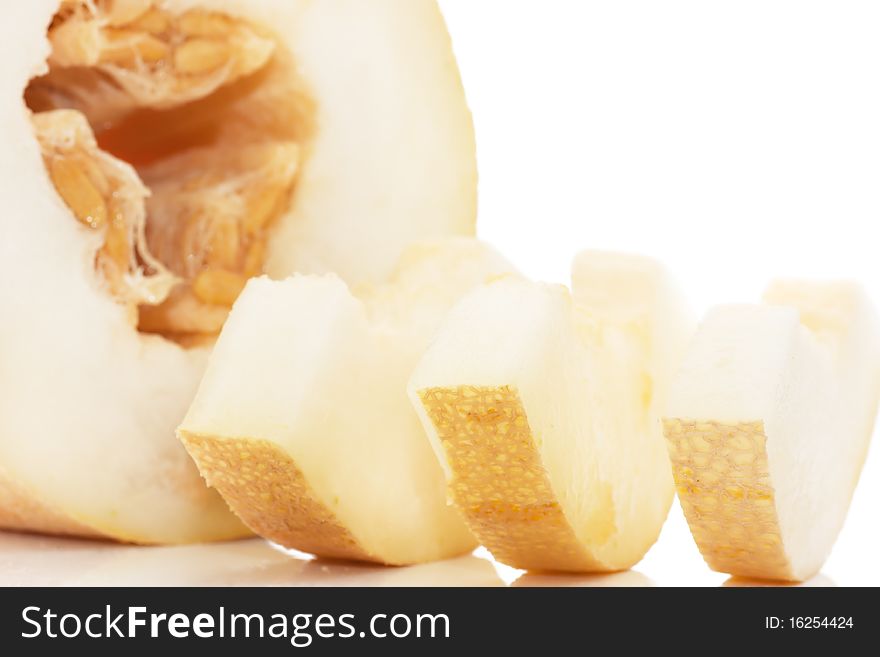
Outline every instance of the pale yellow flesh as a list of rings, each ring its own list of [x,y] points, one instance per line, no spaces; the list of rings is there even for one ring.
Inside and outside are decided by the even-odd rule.
[[[407,380],[444,312],[463,292],[513,268],[492,250],[474,240],[459,239],[412,247],[389,284],[361,289],[357,296],[336,276],[295,276],[283,281],[252,280],[235,306],[217,344],[202,384],[178,433],[210,485],[216,488],[250,528],[283,546],[323,556],[404,565],[452,557],[474,550],[476,542],[455,508],[447,503],[443,474],[407,394]]]
[[[677,493],[694,539],[707,564],[714,570],[741,576],[775,580],[794,580],[783,546],[767,458],[766,439],[762,422],[728,424],[716,422],[703,422],[666,418],[663,423],[665,436],[669,447]]]
[[[31,492],[25,489],[0,472],[0,527],[21,531],[98,538],[101,534],[93,529],[72,519],[64,513],[47,505]]]
[[[452,475],[448,483],[449,495],[462,514],[471,532],[499,560],[514,567],[533,570],[598,571],[608,569],[578,539],[554,493],[517,391],[510,387],[459,386],[454,388],[436,388],[418,391],[419,397],[436,431]]]

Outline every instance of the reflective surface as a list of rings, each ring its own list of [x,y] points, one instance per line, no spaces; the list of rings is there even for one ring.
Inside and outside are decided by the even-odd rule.
[[[482,547],[470,555],[435,563],[399,568],[320,560],[294,551],[286,551],[259,539],[204,545],[164,547],[144,547],[92,541],[0,532],[0,586],[403,586],[425,586],[600,587],[638,587],[687,585],[700,586],[770,586],[774,584],[731,578],[709,571],[702,562],[688,535],[665,530],[661,540],[637,568],[630,571],[598,575],[576,575],[527,573],[495,562]],[[803,585],[810,586],[836,586],[835,582],[823,573]],[[668,524],[672,530],[683,530],[675,508]],[[667,551],[676,555],[676,560],[662,558]]]
[[[258,539],[206,545],[163,547],[143,547],[0,532],[0,585],[13,586],[31,585],[36,586],[504,586],[491,561],[471,555],[446,561],[404,568],[394,568],[317,560],[298,553],[289,553]]]

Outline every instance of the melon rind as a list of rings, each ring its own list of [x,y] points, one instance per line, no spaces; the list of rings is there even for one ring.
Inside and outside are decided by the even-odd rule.
[[[484,244],[465,238],[411,248],[388,283],[351,290],[335,275],[295,276],[285,280],[253,279],[237,302],[220,337],[200,389],[178,433],[208,482],[219,490],[235,513],[255,532],[283,546],[324,556],[402,565],[447,558],[470,551],[477,545],[455,509],[447,504],[442,472],[407,397],[406,382],[446,311],[461,295],[495,277],[515,274],[511,265]]]
[[[446,474],[449,495],[476,536],[498,560],[515,567],[535,570],[598,572],[626,569],[639,561],[658,536],[672,500],[673,486],[658,419],[674,361],[683,349],[690,328],[687,314],[664,268],[649,258],[587,251],[575,259],[572,293],[563,287],[509,279],[497,281],[468,295],[452,310],[409,381],[410,396]]]
[[[710,568],[738,576],[775,580],[803,581],[820,571],[842,527],[867,452],[880,395],[880,335],[876,313],[861,287],[847,282],[778,281],[768,288],[762,305],[720,306],[710,311],[704,319],[677,374],[663,420],[679,496],[696,542]]]

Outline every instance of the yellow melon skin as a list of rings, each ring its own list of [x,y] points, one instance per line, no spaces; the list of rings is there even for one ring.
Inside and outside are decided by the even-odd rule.
[[[461,386],[450,388],[429,388],[419,392],[419,398],[443,447],[443,456],[453,474],[449,484],[450,497],[461,511],[472,531],[499,561],[523,569],[542,571],[599,572],[615,568],[606,564],[581,543],[555,492],[518,392],[510,386]],[[595,534],[608,534],[613,519],[606,513],[604,518],[597,518],[592,529]]]
[[[0,157],[0,202],[3,208],[0,256],[0,527],[104,537],[141,543],[180,543],[229,539],[250,534],[218,494],[207,487],[174,432],[194,396],[210,352],[210,340],[189,343],[209,345],[187,349],[160,336],[137,333],[125,308],[114,300],[95,271],[95,253],[101,246],[101,234],[77,222],[47,174],[23,97],[30,80],[46,73],[50,47],[45,32],[60,4],[59,0],[39,0],[7,6],[0,33],[6,55],[0,65],[3,147]],[[289,131],[298,142],[301,159],[289,207],[276,222],[269,239],[264,271],[279,279],[295,272],[337,272],[350,284],[387,278],[404,247],[415,239],[473,233],[476,201],[476,173],[473,130],[446,28],[435,2],[428,0],[162,0],[157,4],[173,14],[197,7],[241,18],[268,29],[290,67],[291,83],[257,96],[266,112],[288,101],[303,122]],[[144,136],[175,127],[145,122]],[[187,108],[169,109],[178,128]],[[230,113],[243,122],[254,115],[243,111]]]
[[[761,421],[729,423],[664,419],[664,434],[668,442],[679,499],[693,536],[707,564],[714,570],[744,577],[783,580],[795,579],[783,547],[775,505],[775,493],[770,480],[766,449],[766,431]]]

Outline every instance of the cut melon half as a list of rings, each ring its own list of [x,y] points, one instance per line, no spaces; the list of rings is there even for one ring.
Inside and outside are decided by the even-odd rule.
[[[336,272],[350,284],[387,278],[405,246],[415,240],[474,233],[476,185],[474,137],[446,27],[434,0],[34,0],[7,6],[0,34],[5,55],[0,66],[4,147],[0,156],[0,199],[4,207],[0,265],[0,527],[112,537],[137,542],[177,542],[229,538],[248,532],[205,485],[173,432],[193,397],[212,343],[249,276]]]
[[[501,562],[523,569],[593,572],[621,570],[636,564],[657,538],[674,494],[659,418],[671,369],[687,338],[688,322],[682,304],[661,265],[640,256],[585,252],[574,261],[572,294],[565,287],[502,279],[465,297],[451,312],[410,379],[410,395],[445,470],[450,497],[479,541]]]
[[[801,581],[819,572],[841,528],[869,446],[880,393],[880,338],[877,317],[863,291],[854,284],[785,281],[772,284],[765,293],[764,304],[723,306],[710,311],[700,326],[677,375],[663,422],[681,505],[701,553],[711,569],[744,577]]]
[[[407,397],[406,385],[413,368],[447,309],[465,292],[491,278],[512,272],[510,265],[489,248],[471,239],[412,248],[388,284],[358,289],[356,297],[337,276],[297,276],[284,281],[253,279],[237,302],[217,344],[199,391],[178,433],[209,484],[217,489],[240,518],[256,533],[281,545],[322,556],[402,565],[440,559],[472,550],[476,544],[455,509],[447,504],[442,472]]]

